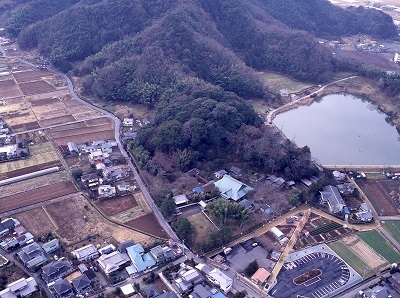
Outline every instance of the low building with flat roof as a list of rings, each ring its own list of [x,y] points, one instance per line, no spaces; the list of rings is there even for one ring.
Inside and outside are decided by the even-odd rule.
[[[90,244],[75,250],[71,252],[79,261],[87,261],[92,260],[98,257],[100,255],[93,244]]]

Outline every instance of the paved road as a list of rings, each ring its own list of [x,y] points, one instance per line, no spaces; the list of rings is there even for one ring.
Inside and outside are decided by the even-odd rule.
[[[400,220],[400,215],[396,216],[381,216],[378,218],[382,221],[389,221]]]
[[[282,109],[289,107],[298,103],[305,99],[310,98],[311,98],[311,96],[315,95],[322,91],[326,88],[332,85],[349,79],[355,78],[358,76],[350,76],[327,84],[323,86],[319,89],[318,90],[311,93],[292,102],[286,104],[280,107],[269,112],[267,116],[267,121],[268,123],[272,123],[272,121],[277,112],[278,112]]]
[[[36,281],[42,290],[46,293],[47,297],[54,297],[50,291],[49,290],[46,284],[40,277],[39,273],[30,272],[18,261],[16,259],[12,253],[10,253],[2,251],[1,254],[5,256],[10,262],[12,262],[24,272],[29,276],[32,276]]]

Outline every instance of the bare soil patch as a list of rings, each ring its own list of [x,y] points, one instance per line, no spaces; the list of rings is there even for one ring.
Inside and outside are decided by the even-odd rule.
[[[48,83],[44,81],[40,80],[41,81],[34,81],[26,83],[20,84],[20,88],[24,95],[31,95],[35,94],[51,92],[56,90],[53,86]]]
[[[39,208],[32,209],[28,211],[18,214],[14,217],[20,221],[23,226],[27,227],[32,234],[37,237],[42,236],[48,233],[57,229],[57,226],[55,226],[49,217],[43,207],[37,207]]]
[[[13,73],[14,77],[18,83],[23,83],[37,80],[43,77],[49,76],[53,76],[53,73],[46,71],[27,71],[23,72]]]
[[[33,122],[26,123],[25,126],[26,130],[31,130],[40,128],[40,126],[38,122],[37,121],[33,121]]]
[[[18,87],[13,80],[3,80],[5,81],[0,81],[0,98],[7,98],[20,96],[21,94],[18,88]]]
[[[358,183],[364,192],[368,197],[377,209],[378,214],[382,214],[388,216],[399,215],[400,213],[389,194],[385,190],[380,181],[374,181],[368,180],[368,181]]]
[[[125,210],[138,206],[138,204],[135,199],[133,195],[127,195],[127,196],[112,198],[103,200],[97,203],[97,204],[107,216],[112,216],[117,214]]]
[[[44,99],[30,100],[30,101],[32,104],[32,106],[38,106],[49,105],[53,104],[58,101],[58,100],[51,98],[42,98]]]
[[[158,222],[154,214],[150,213],[143,216],[130,221],[125,223],[125,225],[132,227],[136,229],[150,234],[158,237],[167,239],[168,237],[167,233],[165,232]]]
[[[74,185],[70,181],[67,181],[31,190],[29,194],[24,192],[17,194],[11,196],[1,197],[0,202],[0,213],[9,211],[28,206],[38,203],[70,194],[76,192]]]
[[[197,232],[196,238],[195,241],[197,243],[201,243],[205,242],[210,234],[216,231],[216,229],[214,225],[206,218],[204,214],[200,212],[200,213],[195,214],[187,217],[188,220],[192,223],[195,228]]]
[[[350,235],[343,238],[341,240],[344,244],[366,264],[368,264],[370,268],[374,270],[386,265],[388,262],[379,255],[363,241],[358,237],[354,235]]]
[[[85,244],[84,240],[99,234],[102,238],[112,238],[119,242],[130,240],[144,244],[149,244],[153,243],[155,239],[144,234],[108,222],[102,218],[99,214],[87,201],[82,195],[77,194],[74,198],[51,204],[46,206],[45,208],[50,217],[58,228],[57,228],[56,232],[67,245],[77,244],[69,248],[79,247]]]
[[[63,115],[65,116],[60,116],[48,119],[41,120],[39,121],[43,127],[47,127],[53,125],[65,123],[70,122],[72,122],[76,120],[72,115]]]

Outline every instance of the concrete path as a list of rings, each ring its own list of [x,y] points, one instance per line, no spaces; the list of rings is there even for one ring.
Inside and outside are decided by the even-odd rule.
[[[268,123],[272,123],[272,121],[276,114],[280,112],[279,111],[288,107],[295,105],[305,99],[310,98],[314,95],[315,95],[322,91],[326,88],[337,83],[348,80],[354,78],[359,77],[357,76],[351,76],[349,77],[343,78],[327,84],[323,86],[319,89],[307,95],[296,100],[286,104],[280,107],[269,112],[267,116],[267,121]]]

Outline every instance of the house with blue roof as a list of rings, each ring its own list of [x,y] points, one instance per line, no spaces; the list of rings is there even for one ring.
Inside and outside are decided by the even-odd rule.
[[[250,187],[243,183],[228,175],[224,175],[221,179],[215,182],[215,187],[217,187],[221,193],[222,197],[236,201],[240,200],[241,199],[245,196],[251,191],[254,189]]]
[[[136,268],[138,272],[141,272],[146,270],[156,265],[156,261],[153,256],[149,253],[145,253],[145,252],[141,244],[136,244],[132,246],[127,248],[127,253],[130,259],[131,259],[132,265]]]

